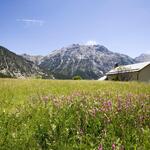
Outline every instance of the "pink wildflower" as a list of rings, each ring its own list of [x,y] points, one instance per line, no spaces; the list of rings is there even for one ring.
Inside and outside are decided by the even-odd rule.
[[[102,145],[101,143],[98,148],[98,150],[103,150]]]
[[[115,146],[116,148],[115,144],[112,144],[112,150],[115,150]]]

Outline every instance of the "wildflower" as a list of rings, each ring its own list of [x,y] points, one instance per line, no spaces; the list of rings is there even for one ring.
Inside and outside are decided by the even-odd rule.
[[[107,103],[110,108],[112,106],[112,102],[110,101],[107,102]]]
[[[118,96],[118,107],[117,105],[118,109],[117,107],[118,111],[120,111],[122,110],[122,103],[120,98]]]
[[[125,150],[125,147],[122,145],[119,150]]]
[[[84,134],[83,129],[80,129],[80,134],[83,135]]]
[[[127,99],[126,100],[126,109],[130,108],[132,104],[131,101],[131,95],[128,95]]]
[[[115,144],[112,144],[112,150],[115,150],[115,146],[116,148]]]
[[[94,108],[93,109],[89,111],[92,116],[95,117],[96,117],[97,110]]]
[[[103,150],[102,145],[101,143],[98,148],[98,150]]]
[[[46,101],[50,98],[48,96],[44,96],[41,98],[45,101]]]
[[[48,104],[49,97],[47,96],[43,96],[42,99],[46,107],[47,102]]]
[[[107,104],[109,110],[112,110],[112,102],[110,101],[108,101]]]

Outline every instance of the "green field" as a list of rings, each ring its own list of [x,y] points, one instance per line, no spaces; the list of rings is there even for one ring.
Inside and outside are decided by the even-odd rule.
[[[128,83],[124,82],[110,82],[88,81],[79,81],[35,80],[0,79],[0,149],[7,150],[11,149],[16,150],[40,149],[61,150],[119,150],[150,150],[150,84],[131,82]]]

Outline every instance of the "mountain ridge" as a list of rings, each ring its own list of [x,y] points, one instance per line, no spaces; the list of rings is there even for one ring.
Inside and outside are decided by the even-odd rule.
[[[39,68],[31,61],[25,59],[21,56],[16,54],[13,52],[2,46],[0,46],[0,76],[3,77],[7,77],[20,78],[29,77],[33,75],[39,74]]]
[[[148,58],[149,60],[149,55],[147,54],[142,54],[134,59],[126,55],[114,52],[111,51],[104,46],[102,45],[90,45],[72,44],[72,45],[51,51],[48,55],[44,56],[39,55],[35,56],[26,54],[18,55],[1,46],[0,47],[0,68],[0,74],[2,77],[2,74],[14,77],[20,77],[27,76],[38,75],[43,72],[48,75],[53,76],[57,79],[70,79],[74,76],[76,75],[80,75],[83,79],[97,79],[101,77],[115,66],[116,64],[121,65],[126,65],[144,61]],[[5,62],[5,58],[7,58],[7,61],[10,61],[9,65],[9,69],[6,68],[8,68]],[[6,54],[2,56],[2,52],[3,54],[5,50]],[[21,63],[20,65],[16,63]],[[20,70],[24,69],[24,71]]]

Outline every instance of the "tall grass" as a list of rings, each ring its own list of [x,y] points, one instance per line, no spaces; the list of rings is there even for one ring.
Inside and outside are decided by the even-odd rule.
[[[122,150],[126,149],[141,150],[150,150],[150,145],[149,143],[150,139],[150,84],[132,82],[128,83],[124,82],[110,82],[88,81],[63,81],[31,80],[0,79],[0,149],[33,149],[72,150],[77,150],[81,149],[85,150]]]

